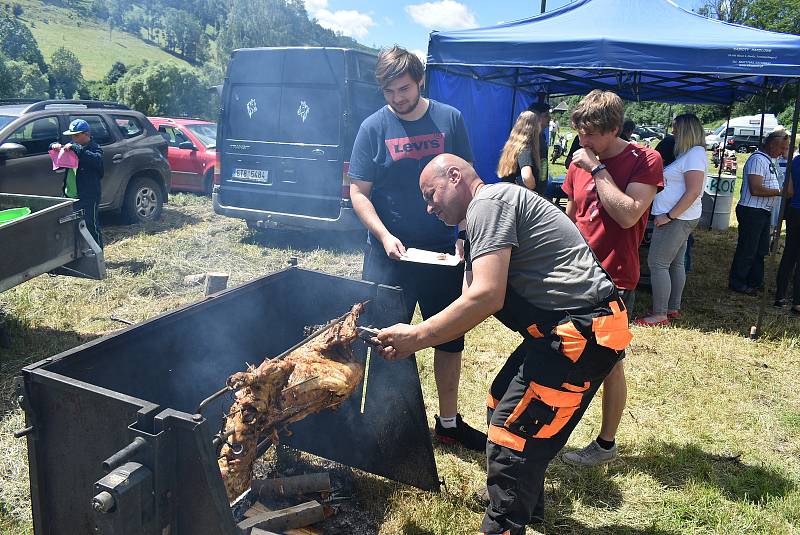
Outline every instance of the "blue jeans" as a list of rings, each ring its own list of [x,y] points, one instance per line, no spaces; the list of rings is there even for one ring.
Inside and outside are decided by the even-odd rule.
[[[666,315],[668,310],[680,310],[682,294],[686,279],[685,258],[688,237],[699,222],[699,218],[694,220],[684,220],[676,219],[653,230],[648,256],[648,262],[652,292],[652,314],[660,316]]]
[[[769,251],[771,211],[763,209],[737,205],[736,214],[739,225],[737,245],[730,270],[729,285],[732,289],[741,290],[750,288],[759,289],[764,286],[764,259]]]

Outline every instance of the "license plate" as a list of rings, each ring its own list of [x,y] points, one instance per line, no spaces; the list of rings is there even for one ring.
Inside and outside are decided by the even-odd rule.
[[[234,168],[233,178],[243,180],[264,183],[269,183],[268,172],[267,170],[255,169],[250,169]]]

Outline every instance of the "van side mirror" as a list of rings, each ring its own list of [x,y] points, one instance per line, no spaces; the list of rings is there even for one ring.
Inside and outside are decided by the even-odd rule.
[[[26,147],[20,144],[11,142],[7,142],[0,145],[0,158],[4,159],[8,159],[17,158],[24,156],[27,152]]]
[[[190,141],[184,141],[179,144],[179,148],[182,149],[193,150],[197,150],[197,149],[194,144]]]

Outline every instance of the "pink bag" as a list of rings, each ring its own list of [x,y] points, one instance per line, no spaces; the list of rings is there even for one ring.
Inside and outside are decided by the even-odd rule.
[[[54,170],[61,168],[67,168],[78,169],[78,158],[74,151],[68,150],[64,150],[63,148],[59,150],[51,149],[48,151],[51,157]]]

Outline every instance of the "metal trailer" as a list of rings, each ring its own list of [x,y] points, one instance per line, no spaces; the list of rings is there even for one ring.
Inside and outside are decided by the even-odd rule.
[[[82,212],[73,210],[74,199],[51,197],[0,193],[0,210],[26,206],[33,212],[26,217],[0,225],[0,292],[7,290],[30,279],[47,272],[93,279],[105,278],[105,264],[102,250],[89,233],[84,221]]]
[[[235,373],[269,355],[277,355],[303,338],[305,326],[323,324],[349,310],[354,303],[370,300],[358,323],[382,327],[402,320],[405,309],[401,289],[290,267],[78,347],[24,368],[15,383],[16,393],[26,415],[26,427],[15,434],[27,437],[35,535],[235,535],[240,533],[216,463],[220,441],[215,439],[233,399],[230,394],[204,404]],[[387,362],[376,354],[366,367],[365,382],[334,411],[326,410],[291,425],[282,442],[295,448],[426,490],[437,490],[439,485],[415,358]],[[366,363],[368,348],[360,339],[353,346],[357,358]]]

